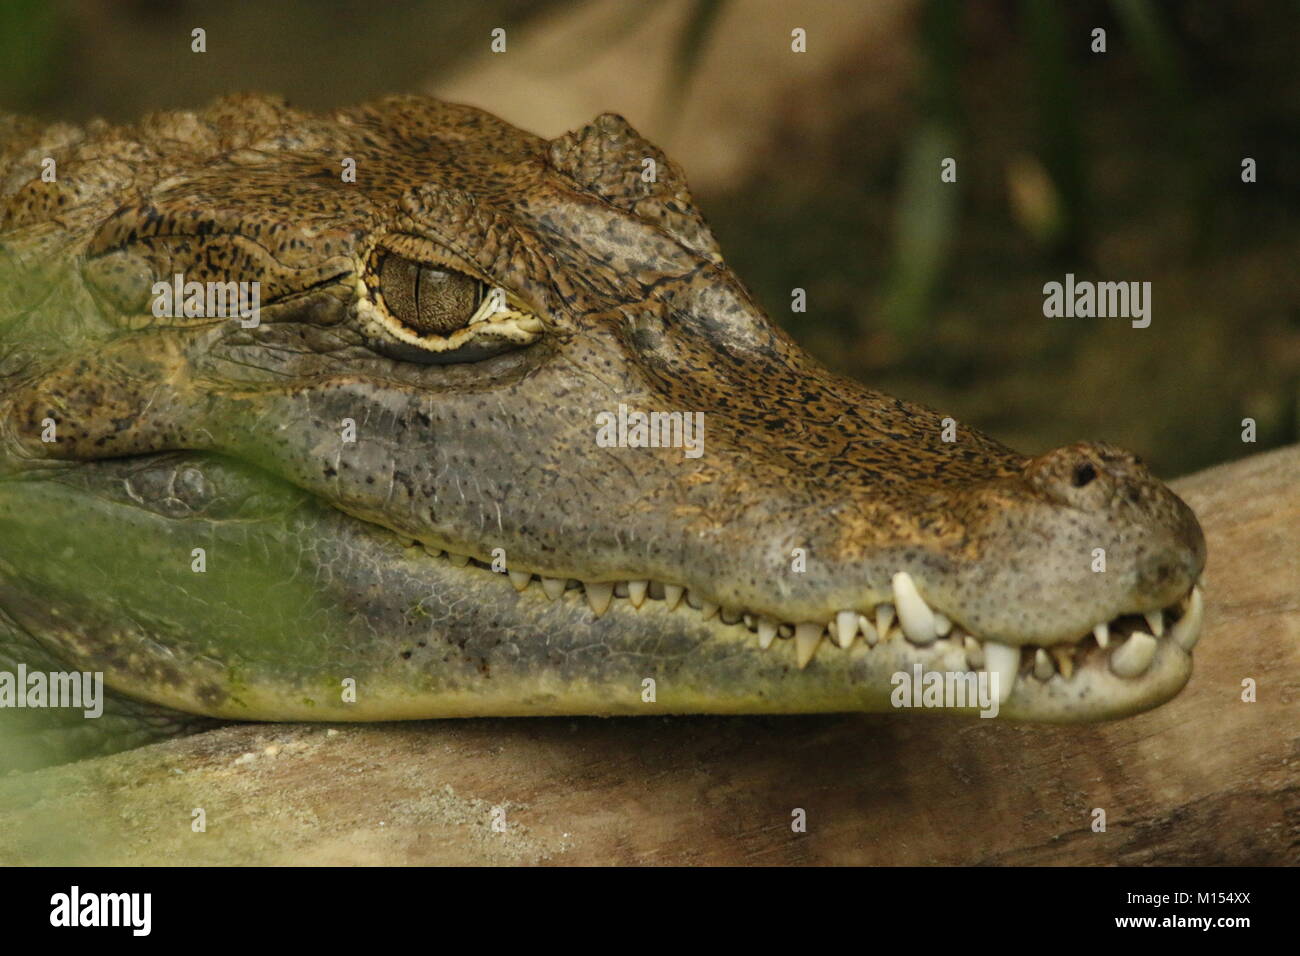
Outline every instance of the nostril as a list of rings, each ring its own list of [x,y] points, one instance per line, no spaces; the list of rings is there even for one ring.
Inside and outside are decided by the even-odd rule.
[[[1097,476],[1095,467],[1090,463],[1085,462],[1076,466],[1073,473],[1073,483],[1075,487],[1080,488],[1085,486],[1092,482]]]
[[[1140,558],[1138,566],[1141,585],[1152,590],[1164,589],[1171,581],[1184,577],[1185,562],[1176,555],[1166,550]]]

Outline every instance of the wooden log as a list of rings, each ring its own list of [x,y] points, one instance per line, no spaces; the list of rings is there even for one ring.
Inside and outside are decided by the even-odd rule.
[[[1181,696],[1150,713],[1104,725],[1048,727],[912,714],[815,717],[472,720],[379,725],[238,725],[105,758],[0,780],[0,863],[384,863],[764,864],[771,863],[948,864],[1295,864],[1300,848],[1300,445],[1214,468],[1174,484],[1203,521],[1209,544],[1205,635],[1196,650],[1195,674]],[[1247,678],[1257,685],[1257,702],[1241,700]],[[793,812],[806,812],[807,831],[792,831]],[[206,833],[191,829],[195,809],[205,812]],[[1105,832],[1093,831],[1095,809],[1105,811]]]

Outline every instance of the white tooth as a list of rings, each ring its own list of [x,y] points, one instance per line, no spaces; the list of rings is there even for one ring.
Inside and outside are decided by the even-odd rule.
[[[905,572],[898,572],[893,577],[892,581],[894,600],[902,630],[909,641],[919,645],[927,645],[933,642],[937,637],[934,613],[920,596],[910,575]]]
[[[429,557],[436,558],[441,558],[444,552],[440,549],[434,548],[426,544],[427,545],[423,545],[423,549]]]
[[[756,620],[753,614],[749,613],[743,613],[743,622],[745,627],[750,630],[754,630]]]
[[[1041,681],[1046,681],[1052,677],[1055,673],[1055,668],[1051,659],[1043,648],[1038,648],[1035,652],[1035,657],[1033,669],[1033,673],[1034,677]]]
[[[1153,612],[1145,612],[1144,616],[1151,630],[1150,631],[1154,636],[1159,637],[1163,635],[1163,613],[1158,610]]]
[[[765,617],[759,617],[757,623],[757,630],[760,649],[767,649],[771,645],[775,638],[777,633],[777,623]]]
[[[934,617],[936,634],[940,637],[944,637],[948,635],[952,628],[952,622],[944,615],[940,612],[934,612]]]
[[[547,597],[552,600],[556,600],[560,598],[566,589],[566,579],[543,577],[541,579],[542,587]]]
[[[608,582],[584,583],[586,595],[589,605],[596,616],[600,617],[608,609],[613,597],[613,582]]]
[[[879,637],[882,641],[888,639],[890,627],[893,623],[895,616],[895,609],[893,605],[888,603],[882,603],[876,606],[875,619],[875,626]]]
[[[1108,647],[1109,643],[1109,624],[1104,622],[1094,626],[1093,631],[1094,636],[1100,648],[1104,649]]]
[[[463,567],[467,566],[470,560],[469,556],[448,552],[448,559],[453,566],[459,567]]]
[[[859,616],[856,611],[846,610],[838,612],[834,623],[835,629],[834,637],[839,647],[846,649],[851,646],[858,634],[858,620]]]
[[[686,589],[678,585],[668,584],[664,584],[664,590],[665,594],[664,599],[666,607],[670,611],[676,608],[681,601]]]
[[[983,649],[979,642],[972,635],[966,635],[963,639],[963,644],[967,660],[968,668],[973,671],[982,670],[985,663]]]
[[[639,609],[644,602],[648,589],[649,584],[648,580],[628,580],[627,585],[629,598],[634,607]]]
[[[521,592],[528,588],[532,577],[530,573],[518,571],[508,571],[509,577],[512,584],[516,590]]]
[[[1068,681],[1072,677],[1074,669],[1074,661],[1070,647],[1063,645],[1057,645],[1052,648],[1051,654],[1062,677]]]
[[[858,627],[863,635],[868,647],[874,647],[879,641],[879,635],[874,624],[869,621],[865,615],[858,614]]]
[[[797,664],[800,669],[804,669],[814,656],[821,641],[825,628],[821,623],[802,622],[796,625],[795,638]]]
[[[1139,631],[1134,633],[1110,655],[1110,668],[1117,675],[1123,678],[1134,678],[1145,672],[1153,659],[1157,646],[1157,642],[1154,636]]]
[[[700,611],[704,620],[709,620],[719,611],[719,605],[706,601],[702,601]]]
[[[1013,690],[1018,674],[1020,654],[1019,648],[986,640],[984,647],[985,670],[991,674],[996,672],[999,677],[999,703],[1005,702]]]
[[[1194,647],[1199,639],[1202,626],[1203,612],[1203,600],[1200,586],[1194,587],[1183,615],[1173,627],[1170,638],[1175,641],[1186,651],[1190,652]]]

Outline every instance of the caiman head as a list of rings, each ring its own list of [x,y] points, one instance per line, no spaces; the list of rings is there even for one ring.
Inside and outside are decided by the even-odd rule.
[[[613,114],[549,143],[474,109],[406,96],[317,118],[261,97],[236,97],[200,112],[155,115],[133,128],[57,129],[9,156],[0,239],[4,469],[0,486],[0,607],[18,630],[75,667],[102,671],[119,692],[194,713],[254,719],[374,719],[462,715],[889,710],[902,673],[997,674],[1003,715],[1042,722],[1102,719],[1144,710],[1171,698],[1188,679],[1201,620],[1202,533],[1191,511],[1127,451],[1081,442],[1028,458],[936,412],[862,387],[823,369],[767,318],[725,263],[676,166]],[[258,283],[259,314],[217,314],[229,283]],[[40,179],[43,155],[58,161],[56,182]]]

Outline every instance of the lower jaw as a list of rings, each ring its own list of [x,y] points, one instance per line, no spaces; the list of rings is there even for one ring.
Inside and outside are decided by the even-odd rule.
[[[401,721],[407,719],[581,715],[640,717],[671,714],[804,714],[827,713],[943,713],[1049,723],[1104,721],[1151,709],[1175,696],[1191,676],[1191,657],[1171,643],[1158,648],[1140,692],[1105,670],[1077,671],[1073,679],[1019,680],[1005,701],[978,684],[980,672],[971,670],[960,647],[941,641],[919,650],[902,645],[855,649],[831,662],[802,671],[756,655],[744,640],[685,632],[666,642],[675,652],[668,656],[611,654],[609,649],[568,644],[569,663],[562,666],[534,648],[506,641],[489,650],[470,649],[454,666],[420,670],[420,665],[376,667],[369,661],[337,672],[242,669],[237,691],[220,704],[206,705],[185,696],[142,694],[162,704],[222,718],[261,721]],[[346,670],[359,674],[356,700],[345,700],[339,691]],[[952,678],[958,679],[957,697],[953,697]]]
[[[436,618],[411,629],[389,625],[363,642],[342,623],[303,633],[294,654],[270,660],[226,659],[216,668],[199,658],[180,668],[192,679],[170,688],[141,684],[128,674],[110,675],[109,685],[166,706],[227,719],[285,721],[373,721],[462,717],[585,715],[756,714],[922,711],[1052,723],[1109,720],[1152,708],[1175,696],[1190,676],[1191,656],[1169,638],[1162,639],[1140,682],[1115,676],[1107,667],[1104,652],[1094,646],[1069,676],[1034,677],[1027,651],[1008,697],[930,697],[922,690],[930,675],[978,678],[966,645],[955,633],[918,648],[895,629],[870,648],[861,639],[848,648],[828,647],[801,670],[791,640],[778,639],[764,652],[748,629],[652,600],[635,609],[628,600],[614,600],[603,615],[595,617],[581,588],[572,588],[553,601],[535,587],[517,593],[498,575],[475,568],[431,567],[425,557],[363,543],[362,564],[382,557],[387,567],[385,608],[427,600]]]
[[[995,705],[940,703],[939,708],[965,713],[994,711],[1010,719],[1050,722],[1071,722],[1112,719],[1150,709],[1174,697],[1191,676],[1191,651],[1200,633],[1201,601],[1199,585],[1163,613],[1124,616],[1069,644],[1008,646],[977,639],[948,623],[919,642],[908,625],[909,615],[887,603],[886,625],[874,627],[861,615],[861,631],[842,641],[834,619],[816,627],[812,652],[799,645],[804,625],[782,625],[775,638],[750,614],[726,610],[650,582],[591,585],[572,579],[547,589],[535,574],[515,574],[508,579],[479,560],[447,554],[408,540],[403,553],[422,567],[451,573],[456,591],[472,584],[524,611],[547,636],[505,645],[509,658],[528,659],[538,645],[565,654],[583,653],[588,663],[584,671],[569,669],[560,680],[541,662],[513,676],[514,687],[496,679],[427,700],[399,681],[372,716],[354,707],[355,719],[492,715],[565,714],[890,712],[900,708],[898,690],[904,676],[942,674],[958,681],[1000,670],[1001,686]],[[615,660],[639,660],[638,667],[613,678]],[[644,681],[655,680],[654,700],[641,699]],[[1147,645],[1135,666],[1130,653],[1141,642]],[[566,645],[565,635],[580,635],[577,648]],[[1000,666],[990,662],[996,649],[1004,653]],[[924,702],[902,706],[935,710]]]

